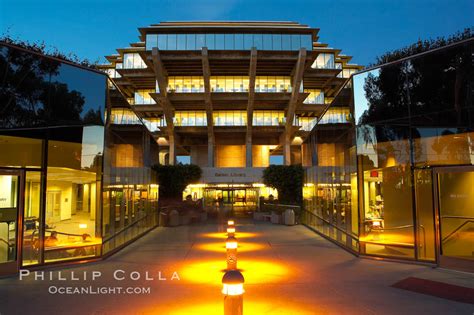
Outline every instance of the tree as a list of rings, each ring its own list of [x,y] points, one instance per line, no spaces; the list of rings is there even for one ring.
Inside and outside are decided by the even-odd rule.
[[[435,39],[424,39],[426,40],[419,39],[417,42],[399,49],[387,52],[380,56],[376,57],[376,62],[367,66],[368,68],[379,65],[394,61],[420,53],[434,49],[446,46],[454,43],[474,37],[474,27],[469,28],[465,28],[463,31],[459,31],[454,34],[447,37],[438,37]]]
[[[300,165],[291,165],[287,166],[283,165],[271,165],[265,169],[263,173],[263,180],[264,184],[277,190],[278,192],[278,198],[281,203],[300,204],[302,200],[303,179],[304,173],[304,168]]]
[[[173,200],[178,201],[182,200],[182,194],[185,188],[190,184],[198,182],[202,174],[202,169],[197,165],[190,164],[186,165],[180,163],[176,165],[154,165],[152,170],[156,171],[159,185],[159,195],[161,200]]]

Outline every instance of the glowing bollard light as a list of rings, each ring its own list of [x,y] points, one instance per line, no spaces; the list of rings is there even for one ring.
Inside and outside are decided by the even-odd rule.
[[[227,224],[229,225],[227,226],[234,226],[235,225],[235,221],[233,219],[229,219]]]
[[[228,237],[226,241],[226,246],[227,260],[226,258],[227,264],[227,270],[233,270],[237,269],[237,251],[238,243],[236,238],[234,237]]]
[[[224,295],[224,315],[243,315],[243,293],[245,292],[243,286],[244,282],[244,278],[240,271],[236,270],[230,270],[225,273],[222,279],[223,287],[222,292]]]
[[[227,227],[227,236],[230,237],[234,237],[235,233],[235,227],[231,226]]]

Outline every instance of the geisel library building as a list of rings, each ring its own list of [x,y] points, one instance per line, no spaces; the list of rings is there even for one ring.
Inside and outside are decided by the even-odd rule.
[[[310,165],[311,155],[308,145],[303,143],[325,107],[329,104],[351,74],[362,67],[349,64],[351,57],[340,54],[339,50],[318,42],[318,30],[298,23],[280,22],[229,23],[170,22],[139,29],[141,41],[117,50],[118,54],[105,57],[111,62],[105,68],[136,113],[149,127],[160,144],[159,160],[161,164],[188,163],[197,164],[204,170],[200,184],[190,186],[185,193],[197,198],[204,198],[205,206],[211,206],[216,198],[222,197],[225,204],[243,208],[256,208],[259,198],[278,193],[262,185],[262,170],[271,164],[297,164]],[[327,114],[329,121],[344,122],[348,113],[341,109],[336,109]]]
[[[17,273],[18,268],[101,259],[115,252],[156,226],[158,214],[158,183],[150,167],[155,164],[193,163],[200,166],[204,172],[199,183],[188,186],[183,195],[203,200],[204,209],[213,208],[217,197],[236,211],[253,211],[259,208],[260,198],[279,197],[276,191],[263,185],[262,171],[271,164],[302,164],[305,168],[304,201],[300,222],[355,254],[370,257],[412,261],[474,272],[474,104],[474,39],[468,40],[368,70],[350,63],[350,57],[318,41],[318,29],[291,22],[166,22],[139,29],[139,41],[106,57],[109,63],[95,70],[46,56],[5,43],[0,44],[0,275]]]

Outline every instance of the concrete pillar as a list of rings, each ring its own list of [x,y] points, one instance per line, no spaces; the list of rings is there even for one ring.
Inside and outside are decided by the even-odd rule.
[[[143,160],[144,166],[151,166],[151,162],[150,145],[150,139],[147,133],[143,131],[142,136],[143,154]]]
[[[252,167],[253,162],[252,157],[252,134],[248,132],[246,138],[246,167]]]
[[[283,146],[284,164],[285,165],[291,165],[291,140],[289,135],[288,132],[285,132],[284,137]]]
[[[169,135],[169,163],[170,165],[174,165],[176,160],[176,146],[175,139],[174,135]]]
[[[215,138],[213,135],[209,135],[208,138],[208,167],[214,167],[215,163],[214,159],[215,151]]]

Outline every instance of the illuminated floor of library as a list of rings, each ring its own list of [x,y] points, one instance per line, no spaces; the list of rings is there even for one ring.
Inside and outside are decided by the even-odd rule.
[[[13,314],[223,314],[223,297],[221,291],[221,279],[226,266],[224,243],[225,239],[224,226],[212,221],[207,223],[173,228],[157,228],[123,250],[104,261],[67,267],[45,269],[45,281],[35,280],[32,274],[23,280],[13,277],[0,279],[0,311],[2,315]],[[409,277],[427,279],[474,288],[474,279],[472,275],[438,269],[420,265],[377,261],[355,257],[303,226],[283,226],[243,219],[237,219],[237,237],[239,241],[238,265],[245,278],[244,314],[474,314],[474,305],[403,290],[392,287],[394,283]],[[50,294],[51,287],[68,287],[77,288],[90,287],[150,288],[150,293],[132,294]],[[103,275],[94,281],[90,280],[94,271]],[[126,280],[114,279],[113,273],[119,269],[117,276]],[[171,280],[175,271],[181,280]],[[140,280],[130,280],[132,276],[140,275]],[[54,278],[49,281],[49,272]],[[62,282],[59,277],[69,279]],[[82,280],[85,274],[89,280]],[[81,280],[71,280],[72,276]]]

